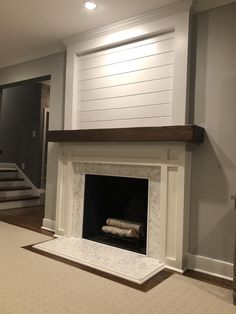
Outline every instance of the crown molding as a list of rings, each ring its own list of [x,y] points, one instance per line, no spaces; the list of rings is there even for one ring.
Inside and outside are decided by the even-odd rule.
[[[174,3],[157,9],[150,12],[147,12],[131,18],[123,20],[119,22],[110,24],[106,26],[101,27],[67,37],[61,41],[67,46],[71,46],[79,42],[95,38],[112,33],[124,30],[125,29],[150,22],[176,14],[186,11],[190,11],[190,8],[192,13],[196,13],[200,12],[232,3],[236,1],[236,0],[181,0]]]
[[[215,1],[209,0],[195,0],[192,7],[192,13],[196,13],[204,11],[218,7],[232,3],[236,2],[236,0],[213,0]]]
[[[95,38],[106,35],[126,29],[137,25],[144,24],[150,22],[176,14],[186,11],[190,11],[192,4],[193,0],[181,0],[176,2],[172,4],[137,16],[127,19],[121,21],[116,23],[110,24],[108,26],[104,26],[96,29],[84,32],[76,35],[70,36],[62,40],[62,41],[66,46],[70,46],[78,43],[79,42]]]

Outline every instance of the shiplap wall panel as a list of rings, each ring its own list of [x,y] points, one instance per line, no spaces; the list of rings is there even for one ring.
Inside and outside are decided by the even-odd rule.
[[[84,59],[81,65],[81,70],[95,68],[123,62],[135,59],[143,58],[168,52],[173,51],[173,39],[169,39],[161,42],[156,42],[148,44],[145,44],[141,46],[133,48],[126,48],[125,50],[117,52],[112,52],[108,55],[98,56],[92,58]]]
[[[174,39],[174,35],[173,31],[168,33],[146,39],[134,41],[130,43],[128,43],[124,45],[119,45],[113,48],[103,50],[89,54],[87,54],[80,56],[80,58],[82,61],[95,58],[95,57],[99,56],[103,56],[108,55],[115,52],[123,51],[137,47],[154,43],[155,42],[160,42],[165,41],[170,39]]]
[[[174,52],[166,52],[168,53],[158,55],[150,56],[145,58],[141,58],[127,61],[116,64],[113,64],[101,67],[93,68],[92,69],[80,70],[79,73],[82,80],[104,77],[108,76],[111,77],[114,75],[118,75],[119,74],[132,72],[145,69],[158,67],[167,65],[174,64]]]
[[[123,85],[130,84],[134,82],[138,82],[149,81],[156,79],[158,79],[172,77],[173,73],[173,65],[167,65],[165,66],[152,68],[150,69],[140,70],[133,72],[116,75],[112,75],[112,81],[110,76],[93,79],[85,80],[81,81],[80,88],[82,89],[79,91],[84,91],[92,89],[101,88],[106,88],[119,85]]]
[[[78,76],[77,97],[78,101],[77,112],[77,125],[78,129],[91,128],[127,127],[138,126],[158,126],[171,124],[172,110],[173,78],[174,69],[173,65],[174,61],[174,33],[170,33],[152,38],[135,42],[117,47],[78,57]]]
[[[134,112],[133,108],[123,108],[107,110],[98,110],[91,112],[90,111],[86,112],[78,112],[78,118],[81,117],[82,121],[87,122],[95,121],[123,119],[129,119],[143,117],[149,118],[155,116],[171,116],[171,106],[170,104],[167,104],[163,105],[153,105],[142,107],[138,107]]]
[[[160,92],[149,93],[148,96],[148,100],[146,94],[126,96],[124,97],[120,97],[108,99],[102,99],[98,100],[86,101],[81,102],[79,109],[79,111],[101,110],[108,109],[122,108],[127,107],[125,108],[138,107],[143,106],[143,107],[154,104],[168,104],[172,103],[172,91],[162,91]]]
[[[83,91],[83,93],[79,92],[78,99],[79,97],[82,101],[86,101],[100,99],[114,98],[132,95],[137,94],[146,94],[159,91],[168,91],[172,89],[173,87],[173,80],[172,78],[168,78],[166,79],[161,79],[145,82],[134,83],[121,86],[118,86],[107,88],[96,89]]]
[[[151,127],[154,125],[163,126],[170,125],[171,121],[171,117],[153,117],[148,119],[146,118],[130,119],[126,119],[118,120],[120,119],[107,121],[105,120],[101,121],[85,122],[79,122],[78,124],[78,128],[81,129],[88,129],[109,128],[115,128],[136,127]]]

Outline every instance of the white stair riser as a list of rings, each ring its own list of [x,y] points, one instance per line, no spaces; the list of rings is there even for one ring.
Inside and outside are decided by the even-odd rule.
[[[32,183],[16,164],[12,163],[0,163],[0,175],[0,179],[14,179],[9,181],[0,181],[0,187],[10,188],[13,187],[26,186],[30,186],[32,189],[24,190],[20,190],[0,191],[0,198],[4,199],[5,197],[8,201],[0,202],[0,210],[17,208],[35,206],[42,205],[44,204],[43,197],[35,199],[20,199],[26,196],[35,196],[40,197],[40,192]],[[18,200],[10,200],[11,197],[21,198]],[[1,171],[2,170],[10,170],[15,169],[18,171]],[[22,178],[25,180],[13,180],[18,178]]]
[[[21,196],[24,195],[32,195],[32,189],[28,189],[30,190],[21,190],[5,191],[0,191],[0,198],[5,197]]]
[[[24,185],[24,181],[0,181],[0,187],[9,187],[22,186]]]
[[[7,163],[3,162],[5,163],[0,163],[0,169],[10,168],[11,169],[16,169],[16,164],[14,163]]]
[[[0,203],[0,210],[10,209],[17,208],[27,207],[36,206],[40,205],[40,200],[38,199],[34,199],[32,200],[26,200],[18,201],[4,202]]]
[[[16,172],[1,172],[0,170],[0,179],[11,178],[17,178],[18,177],[18,173]]]

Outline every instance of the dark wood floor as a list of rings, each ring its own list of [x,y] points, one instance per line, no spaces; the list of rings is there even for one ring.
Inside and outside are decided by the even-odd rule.
[[[4,210],[0,210],[0,221],[1,221],[18,226],[34,231],[42,233],[46,235],[53,235],[53,233],[45,230],[41,229],[42,223],[44,216],[44,206],[36,206],[34,207],[30,207],[14,209]],[[228,289],[232,290],[232,282],[228,280],[205,274],[191,270],[187,270],[183,275],[191,278],[222,287]],[[153,286],[157,285],[170,276],[176,272],[165,269],[147,282],[140,290],[146,291],[150,290]],[[71,264],[72,266],[76,266],[76,263],[72,262],[65,261],[61,258],[54,258],[63,262]],[[111,276],[104,273],[103,274],[104,277],[110,278]],[[99,271],[95,271],[91,269],[89,271],[99,274]],[[85,266],[78,266],[81,268],[87,269]],[[28,249],[32,250],[30,245]],[[48,256],[52,258],[54,256]],[[134,287],[135,285],[130,284]],[[122,281],[121,279],[117,281]]]
[[[47,235],[51,235],[54,233],[41,229],[42,223],[44,216],[44,206],[35,206],[33,207],[29,207],[12,209],[4,210],[0,210],[0,221],[1,221],[18,226],[34,231]]]

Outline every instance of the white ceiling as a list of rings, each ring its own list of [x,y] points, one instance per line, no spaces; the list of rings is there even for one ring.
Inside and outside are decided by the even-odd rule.
[[[58,52],[64,50],[64,46],[61,41],[66,37],[125,19],[173,3],[177,2],[177,0],[97,0],[98,7],[95,11],[89,12],[83,8],[83,0],[0,0],[0,68],[9,65],[18,63],[27,60]],[[218,1],[220,0],[207,0],[207,2]]]

